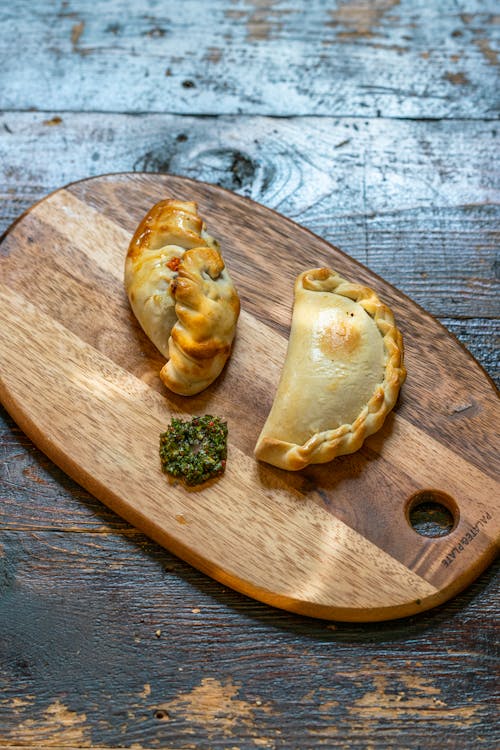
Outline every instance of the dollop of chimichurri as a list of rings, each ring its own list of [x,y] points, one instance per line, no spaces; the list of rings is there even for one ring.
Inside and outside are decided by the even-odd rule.
[[[211,415],[207,415],[184,421],[174,417],[166,431],[160,435],[160,455],[162,470],[174,477],[182,478],[187,485],[197,485],[223,473],[225,469],[227,453],[227,423],[218,418]]]

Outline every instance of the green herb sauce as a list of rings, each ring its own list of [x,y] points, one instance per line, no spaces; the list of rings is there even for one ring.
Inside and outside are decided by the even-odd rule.
[[[227,453],[227,423],[218,418],[211,415],[199,416],[186,421],[174,417],[165,432],[160,435],[160,459],[163,472],[175,477],[182,478],[187,485],[197,485],[223,473],[225,469]]]

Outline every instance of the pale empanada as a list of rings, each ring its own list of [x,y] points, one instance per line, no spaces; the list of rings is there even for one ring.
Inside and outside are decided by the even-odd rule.
[[[297,277],[291,329],[286,358],[274,402],[255,449],[256,458],[284,469],[299,470],[312,463],[324,463],[340,455],[354,452],[360,448],[365,438],[380,429],[388,412],[394,407],[400,388],[406,376],[403,360],[403,342],[391,311],[370,288],[347,281],[328,268],[305,271]]]
[[[196,203],[168,199],[157,203],[141,221],[130,243],[125,264],[125,287],[134,313],[146,334],[165,357],[174,361],[163,368],[160,374],[164,383],[178,394],[193,395],[209,385],[220,373],[229,355],[239,312],[239,299],[218,249],[219,243],[206,232],[205,224],[198,214]]]

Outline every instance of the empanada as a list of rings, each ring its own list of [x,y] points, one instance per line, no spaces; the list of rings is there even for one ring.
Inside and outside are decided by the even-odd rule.
[[[297,277],[291,329],[286,358],[274,402],[255,449],[256,458],[284,469],[299,470],[313,463],[324,463],[342,454],[352,453],[360,448],[365,438],[380,429],[388,412],[393,408],[406,373],[403,361],[403,342],[391,311],[370,288],[347,281],[329,269],[321,268],[304,272]]]
[[[212,247],[199,247],[186,251],[180,262],[177,276],[171,283],[177,320],[172,329],[169,341],[169,360],[160,372],[161,379],[172,391],[185,395],[193,395],[204,389],[219,375],[230,353],[240,308],[239,299],[219,252]]]
[[[157,203],[141,221],[130,243],[125,264],[125,286],[132,309],[147,336],[169,361],[160,374],[164,383],[172,390],[183,395],[192,395],[204,389],[219,375],[230,353],[239,313],[239,298],[218,249],[219,243],[206,232],[205,225],[197,212],[196,203],[168,199]]]

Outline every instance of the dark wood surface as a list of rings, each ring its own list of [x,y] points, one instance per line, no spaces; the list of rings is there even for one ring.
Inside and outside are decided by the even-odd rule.
[[[0,7],[0,231],[47,192],[75,179],[116,171],[170,172],[216,183],[277,209],[340,247],[414,299],[455,333],[498,384],[498,7],[493,1],[421,2],[381,0],[328,3],[191,0],[182,4],[145,2],[14,2]],[[428,614],[374,626],[325,623],[283,613],[232,592],[173,557],[114,516],[46,459],[3,411],[1,424],[0,585],[0,743],[5,746],[213,748],[496,748],[500,743],[496,706],[498,591],[494,565],[460,596]]]

